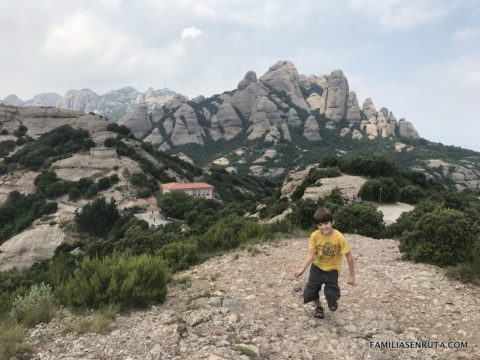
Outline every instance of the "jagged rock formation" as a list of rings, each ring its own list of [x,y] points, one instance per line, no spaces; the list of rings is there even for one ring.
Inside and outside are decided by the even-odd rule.
[[[356,140],[366,136],[372,140],[378,137],[391,138],[416,138],[416,132],[407,130],[404,125],[397,129],[397,122],[389,111],[377,112],[371,100],[367,99],[361,110],[355,92],[349,90],[348,81],[341,70],[334,70],[330,75],[310,76],[299,75],[293,63],[289,61],[279,61],[258,79],[256,73],[252,71],[247,72],[234,91],[206,99],[200,96],[189,102],[189,108],[185,106],[187,99],[178,96],[163,106],[163,118],[153,125],[145,140],[166,148],[170,148],[191,143],[204,144],[210,139],[214,142],[221,140],[229,141],[237,138],[240,134],[245,134],[247,140],[258,140],[275,144],[285,141],[292,141],[292,128],[303,127],[303,136],[309,141],[314,142],[322,139],[322,128],[337,129],[337,125],[346,119],[349,131],[339,128],[343,136]],[[128,126],[135,130],[138,126],[143,128],[144,118],[143,114],[138,120],[142,125],[134,124],[133,117]],[[149,136],[156,128],[160,129],[153,136]],[[327,122],[322,124],[322,115]],[[161,140],[157,134],[162,134]]]
[[[177,275],[169,285],[166,303],[143,311],[133,311],[118,316],[109,334],[64,334],[62,330],[66,324],[79,322],[83,317],[63,311],[49,324],[42,323],[29,332],[29,339],[37,350],[32,359],[70,358],[181,359],[233,360],[242,359],[384,359],[480,359],[480,342],[478,331],[480,316],[478,310],[479,288],[446,279],[442,269],[429,265],[412,263],[400,260],[397,240],[376,240],[356,235],[346,234],[355,260],[357,285],[353,287],[346,284],[347,270],[342,271],[339,280],[342,292],[338,310],[333,313],[326,309],[326,318],[321,320],[313,318],[313,305],[303,305],[302,291],[309,273],[296,280],[291,274],[302,262],[307,251],[305,239],[284,239],[281,244],[254,246],[258,254],[254,257],[245,251],[219,256]],[[443,347],[381,349],[369,344],[389,341],[393,343],[423,341],[440,342],[459,341],[468,342],[468,348],[458,349]],[[185,286],[187,278],[192,282],[190,287]]]

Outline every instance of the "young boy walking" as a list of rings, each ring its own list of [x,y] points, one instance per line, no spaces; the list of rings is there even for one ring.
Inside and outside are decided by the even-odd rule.
[[[333,228],[334,223],[331,211],[325,208],[319,208],[314,214],[314,221],[318,229],[311,234],[309,240],[309,252],[307,257],[301,267],[293,273],[293,277],[297,278],[304,273],[308,266],[313,263],[311,267],[308,282],[304,291],[304,303],[314,301],[316,307],[314,317],[324,319],[324,310],[320,301],[319,295],[322,285],[324,285],[324,293],[330,311],[336,311],[338,307],[338,301],[340,297],[340,289],[338,283],[338,276],[341,270],[342,264],[342,256],[345,255],[348,264],[349,274],[347,283],[351,285],[355,285],[354,261],[348,244],[342,233]]]

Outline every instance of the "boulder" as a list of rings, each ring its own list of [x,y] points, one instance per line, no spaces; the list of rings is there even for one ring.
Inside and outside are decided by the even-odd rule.
[[[404,119],[400,119],[398,122],[398,133],[400,138],[409,139],[419,139],[420,137],[417,132],[412,123]]]

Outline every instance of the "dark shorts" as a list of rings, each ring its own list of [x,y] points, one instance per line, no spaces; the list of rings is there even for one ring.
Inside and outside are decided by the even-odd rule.
[[[319,299],[319,293],[321,290],[322,285],[324,285],[324,292],[326,300],[330,304],[337,302],[341,295],[340,290],[338,283],[338,273],[336,270],[328,271],[324,271],[312,264],[310,269],[310,273],[309,277],[308,282],[304,290],[304,304]]]

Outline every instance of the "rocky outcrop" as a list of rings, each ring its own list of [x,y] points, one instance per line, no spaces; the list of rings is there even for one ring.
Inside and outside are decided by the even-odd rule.
[[[176,110],[174,114],[175,122],[171,137],[171,142],[175,145],[182,145],[192,143],[201,144],[202,146],[204,142],[203,138],[204,134],[202,129],[200,128],[197,117],[195,113],[194,109],[187,104],[184,104]]]
[[[13,268],[21,269],[28,268],[36,262],[48,259],[52,257],[56,248],[64,241],[65,235],[58,225],[42,224],[33,229],[25,231],[15,236],[8,240],[0,246],[0,271],[4,271]]]
[[[279,61],[268,70],[260,79],[269,89],[286,94],[286,95],[290,96],[292,102],[299,107],[306,110],[309,108],[301,92],[299,84],[299,75],[296,68],[291,61]]]
[[[127,126],[138,139],[142,139],[152,128],[152,123],[148,111],[148,106],[145,104],[141,104],[132,106],[128,112],[118,121],[118,124]]]
[[[361,119],[361,111],[358,102],[357,97],[355,92],[351,91],[349,94],[347,102],[346,119],[349,123],[356,123],[360,121]]]
[[[221,128],[222,138],[226,140],[230,140],[237,136],[243,129],[243,124],[232,105],[229,103],[224,103],[220,106],[216,116],[219,128]]]
[[[400,138],[411,139],[417,139],[420,137],[419,136],[417,132],[412,123],[404,119],[400,119],[398,122],[398,133]]]
[[[347,196],[350,198],[353,196],[357,196],[362,186],[366,181],[364,178],[358,176],[346,175],[341,176],[332,178],[323,178],[318,181],[318,185],[306,188],[303,195],[302,200],[311,199],[317,201],[317,200],[330,194],[334,189],[339,188],[343,196]]]
[[[349,95],[349,89],[348,82],[341,70],[334,70],[330,75],[327,82],[326,89],[326,107],[325,116],[329,119],[331,119],[337,122],[345,118],[347,109],[347,102]]]
[[[313,141],[317,141],[321,139],[318,123],[315,117],[311,116],[305,121],[303,136],[308,139],[306,140]]]

